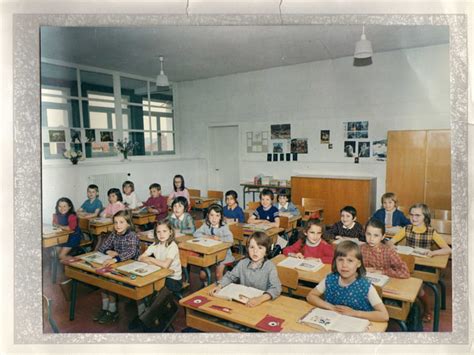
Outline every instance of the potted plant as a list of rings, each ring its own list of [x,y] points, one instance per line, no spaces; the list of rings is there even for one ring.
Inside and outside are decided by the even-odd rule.
[[[130,141],[126,138],[125,137],[123,141],[119,139],[117,143],[116,144],[116,148],[121,154],[122,152],[123,157],[122,161],[126,161],[129,160],[128,157],[129,155],[137,145],[137,143],[135,142]]]
[[[69,150],[65,150],[63,154],[65,158],[70,160],[73,165],[75,165],[77,164],[79,160],[84,160],[84,158],[82,152],[79,150],[76,151],[75,149],[67,149]]]

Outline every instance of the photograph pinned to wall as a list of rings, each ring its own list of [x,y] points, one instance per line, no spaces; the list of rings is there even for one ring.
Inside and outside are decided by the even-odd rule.
[[[352,122],[345,122],[343,123],[344,127],[344,135],[346,139],[361,139],[368,138],[368,135],[369,125],[368,121],[354,121]]]
[[[306,154],[308,153],[308,145],[307,138],[296,138],[291,140],[291,153]]]
[[[97,153],[107,153],[110,151],[109,146],[107,143],[91,143],[92,152]]]
[[[356,142],[354,141],[345,141],[344,144],[344,156],[347,157],[351,158],[356,156]]]
[[[286,153],[286,161],[291,161],[291,153]]]
[[[280,155],[279,157],[280,161],[285,161],[285,154],[281,153],[280,154]]]
[[[70,129],[71,141],[73,143],[81,143],[81,131],[76,129]]]
[[[387,139],[383,139],[381,140],[373,141],[372,144],[372,156],[375,157],[377,161],[386,161],[387,153]]]
[[[359,163],[359,157],[355,157],[354,159],[354,163],[357,164]]]
[[[275,153],[273,155],[273,161],[276,162],[278,161],[278,155],[279,154]]]
[[[292,160],[294,161],[298,161],[298,154],[296,153],[292,153]]]
[[[272,161],[272,155],[273,154],[269,153],[267,155],[267,161],[270,162]]]
[[[369,158],[370,156],[370,142],[368,141],[362,141],[358,142],[358,157],[363,158]]]
[[[321,130],[320,133],[320,143],[323,144],[329,144],[330,140],[330,130]]]
[[[85,130],[86,142],[91,143],[91,142],[95,142],[96,138],[95,137],[95,130],[93,129],[87,129]]]
[[[290,139],[291,137],[291,125],[289,124],[280,124],[278,125],[271,125],[271,139]]]
[[[100,134],[100,141],[103,142],[113,142],[113,132],[111,131],[101,131]]]
[[[268,152],[268,132],[262,131],[257,131],[255,132],[247,132],[247,153],[257,153]]]
[[[281,139],[283,140],[273,140],[272,143],[273,149],[273,153],[285,153],[289,152],[290,141],[285,139]]]
[[[328,144],[328,149],[333,149],[333,144],[331,143]]]
[[[64,142],[66,141],[65,132],[64,130],[49,130],[49,141],[52,142]]]

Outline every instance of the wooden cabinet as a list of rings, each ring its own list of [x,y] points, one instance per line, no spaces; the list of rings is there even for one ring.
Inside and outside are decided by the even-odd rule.
[[[324,212],[324,222],[327,224],[332,224],[340,220],[340,209],[347,205],[355,207],[358,213],[358,221],[363,224],[366,222],[375,211],[376,205],[376,177],[331,176],[291,176],[292,196],[292,202],[296,204],[301,204],[301,199],[304,197],[321,199],[325,201]]]
[[[389,131],[387,137],[388,141],[386,179],[386,191],[397,193],[400,205],[408,207],[412,204],[422,202],[427,204],[431,210],[438,209],[451,209],[451,145],[450,130],[419,130],[415,131]]]

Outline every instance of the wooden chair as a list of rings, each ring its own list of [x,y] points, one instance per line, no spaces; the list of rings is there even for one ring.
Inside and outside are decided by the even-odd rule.
[[[282,286],[285,287],[287,292],[290,297],[293,295],[294,290],[295,292],[298,287],[298,272],[297,270],[284,267],[277,266],[278,277],[279,277]]]
[[[43,320],[47,319],[54,333],[59,333],[59,330],[55,321],[52,317],[52,309],[51,311],[52,304],[52,300],[51,300],[44,295],[42,296],[43,300]]]
[[[440,234],[447,234],[451,235],[452,233],[452,222],[449,220],[432,219],[431,222],[431,227],[432,227]]]
[[[206,220],[203,219],[199,220],[195,220],[194,222],[196,230],[197,229],[201,227],[205,221]]]
[[[434,212],[434,217],[435,219],[446,220],[451,220],[452,218],[451,214],[451,210],[437,209],[435,209]]]
[[[238,246],[239,250],[239,252],[242,256],[244,253],[244,247],[243,243],[245,239],[242,226],[239,224],[234,223],[236,224],[230,224],[229,227],[234,239],[234,245]]]
[[[255,210],[260,206],[260,202],[248,202],[247,204],[247,208],[251,210]]]
[[[195,197],[200,197],[201,195],[201,191],[198,189],[194,189],[188,188],[188,193],[189,191],[190,196]]]
[[[314,213],[318,212],[319,216],[319,218],[322,222],[323,216],[322,218],[325,205],[325,201],[321,199],[313,198],[309,198],[303,197],[302,200],[302,206],[304,209],[304,214],[302,214],[302,220],[305,222],[309,220],[311,215]]]
[[[412,255],[399,254],[401,260],[406,263],[408,270],[410,274],[413,274],[415,266],[415,257]]]
[[[223,191],[212,190],[208,190],[207,195],[207,197],[214,198],[218,198],[220,202],[221,206],[223,203],[224,194]]]

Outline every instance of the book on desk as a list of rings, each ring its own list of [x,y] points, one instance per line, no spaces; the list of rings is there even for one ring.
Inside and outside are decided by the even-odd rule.
[[[161,269],[159,266],[137,261],[134,261],[130,263],[116,268],[116,270],[126,274],[131,274],[139,276],[146,276]]]
[[[251,287],[246,286],[239,284],[232,283],[219,290],[214,296],[221,298],[229,300],[234,300],[242,303],[247,305],[248,300],[255,297],[258,297],[264,294],[264,291]]]
[[[44,224],[43,225],[42,231],[43,237],[53,236],[51,235],[53,235],[62,230],[61,229],[61,228],[53,226],[54,225]]]
[[[280,266],[295,269],[299,269],[304,271],[308,271],[315,272],[321,269],[324,265],[320,260],[308,259],[301,259],[293,257],[287,257],[287,258],[276,265]]]
[[[246,229],[256,231],[265,231],[272,228],[273,227],[266,224],[253,224],[247,223],[242,225],[243,229]]]
[[[113,223],[113,222],[112,218],[100,217],[96,217],[90,221],[91,223],[104,224],[109,223]]]
[[[398,245],[396,246],[398,254],[411,255],[418,257],[421,257],[428,258],[432,256],[427,255],[430,250],[422,248],[415,248],[408,246],[402,245]]]
[[[336,312],[319,308],[314,308],[300,319],[299,322],[325,331],[340,332],[362,332],[367,331],[370,323],[369,320],[342,315]]]
[[[210,247],[218,245],[222,243],[222,241],[205,238],[196,239],[196,238],[188,241],[187,242],[187,243],[191,243],[197,245],[205,246],[206,247]]]
[[[104,264],[102,263],[108,260],[113,258],[112,257],[108,255],[104,254],[100,252],[94,252],[92,253],[87,255],[79,256],[79,258],[87,262],[98,264]]]
[[[389,281],[391,279],[387,276],[382,274],[377,273],[367,272],[365,276],[374,286],[381,287],[385,286]]]

